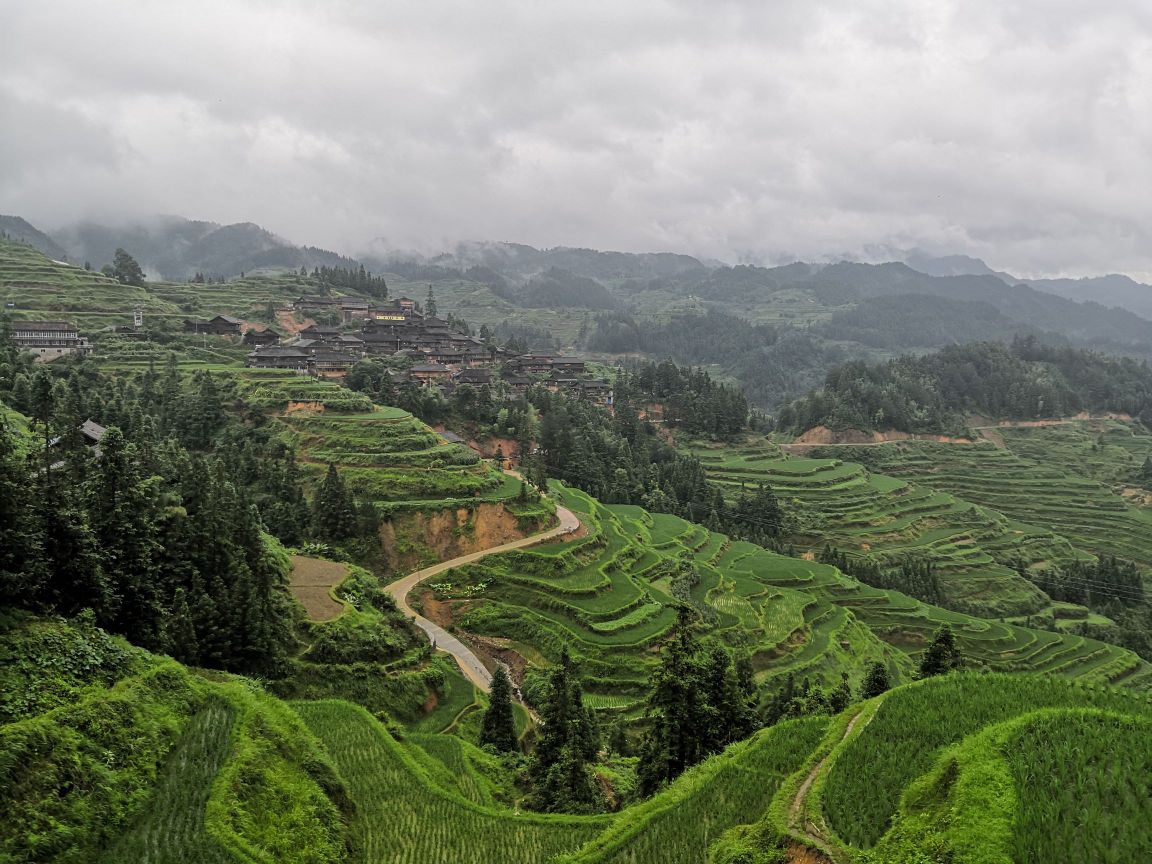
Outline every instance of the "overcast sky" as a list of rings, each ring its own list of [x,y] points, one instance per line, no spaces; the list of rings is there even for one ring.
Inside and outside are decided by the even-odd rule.
[[[0,0],[0,209],[49,228],[81,218],[167,213],[222,222],[254,221],[292,240],[354,253],[372,244],[431,251],[465,239],[687,252],[730,260],[885,259],[905,249],[974,254],[1022,276],[1113,271],[1152,276],[1152,4],[1146,0],[948,0],[523,2],[168,0]]]

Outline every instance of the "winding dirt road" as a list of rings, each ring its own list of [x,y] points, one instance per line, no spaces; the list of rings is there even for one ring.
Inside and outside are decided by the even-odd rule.
[[[477,561],[489,555],[520,549],[577,531],[581,524],[577,516],[567,508],[557,505],[556,512],[559,519],[559,524],[545,531],[521,539],[445,561],[414,572],[390,584],[385,588],[394,598],[398,608],[429,636],[437,648],[452,655],[466,677],[485,692],[490,690],[491,674],[476,655],[462,642],[442,627],[416,613],[407,602],[407,596],[417,584],[450,569]]]

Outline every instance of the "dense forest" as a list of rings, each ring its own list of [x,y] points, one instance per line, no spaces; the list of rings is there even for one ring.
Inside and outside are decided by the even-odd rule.
[[[778,419],[780,428],[797,433],[821,425],[834,429],[892,429],[915,433],[964,434],[968,415],[1027,420],[1069,416],[1081,412],[1117,412],[1152,421],[1152,370],[1146,362],[1110,357],[1079,349],[1045,344],[1033,337],[1021,337],[1008,344],[985,342],[948,347],[937,353],[920,357],[904,357],[878,366],[855,362],[839,366],[827,374],[823,388],[781,409]]]
[[[587,335],[585,345],[588,350],[609,353],[641,353],[670,358],[678,363],[697,365],[716,364],[736,379],[748,400],[755,406],[770,407],[803,394],[820,383],[821,376],[828,367],[851,358],[846,351],[794,328],[751,323],[741,318],[716,310],[709,310],[706,314],[677,315],[664,322],[634,317],[624,312],[602,313],[597,315]]]
[[[276,673],[292,646],[295,613],[285,590],[289,561],[278,540],[295,544],[308,539],[370,546],[376,531],[373,509],[354,499],[331,470],[310,505],[305,497],[293,453],[271,439],[260,414],[236,405],[208,372],[182,379],[174,365],[132,377],[109,377],[85,363],[37,365],[8,347],[0,358],[0,400],[32,419],[28,433],[0,423],[0,583],[3,595],[32,610],[70,615],[89,608],[101,627],[189,664],[264,674]],[[107,427],[95,445],[80,434],[88,419]]]

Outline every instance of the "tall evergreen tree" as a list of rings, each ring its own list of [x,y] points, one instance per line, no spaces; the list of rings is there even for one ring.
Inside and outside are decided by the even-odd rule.
[[[702,680],[704,671],[699,659],[700,647],[692,632],[692,613],[687,606],[681,606],[676,626],[661,649],[660,664],[653,676],[648,703],[649,729],[643,741],[639,772],[640,793],[649,795],[690,767],[703,759],[711,750],[716,712],[709,704]]]
[[[483,717],[479,741],[482,746],[489,745],[501,752],[511,752],[517,749],[517,743],[511,699],[511,685],[507,674],[503,666],[499,666],[493,675],[492,680],[489,706]]]
[[[574,673],[571,657],[566,650],[550,676],[547,699],[541,710],[543,726],[530,769],[536,787],[530,800],[535,808],[548,812],[594,812],[600,809],[601,799],[588,766],[595,759],[599,746],[599,739],[589,710],[583,704],[582,688]]]
[[[122,284],[126,285],[141,286],[145,285],[143,272],[137,261],[125,250],[117,247],[114,254],[112,269],[112,275]]]
[[[338,471],[333,463],[329,463],[326,475],[317,491],[313,504],[313,516],[316,532],[323,540],[336,541],[346,540],[354,535],[356,528],[356,518],[354,502],[348,492]]]
[[[438,311],[436,300],[434,294],[432,285],[429,283],[427,296],[425,304],[425,312],[428,317],[437,317]]]
[[[868,699],[880,695],[888,690],[891,685],[887,666],[879,661],[874,661],[869,666],[861,690],[861,699]]]
[[[932,642],[926,650],[921,660],[918,674],[920,678],[925,678],[944,674],[963,667],[963,658],[956,643],[955,636],[950,626],[944,625],[936,633]]]

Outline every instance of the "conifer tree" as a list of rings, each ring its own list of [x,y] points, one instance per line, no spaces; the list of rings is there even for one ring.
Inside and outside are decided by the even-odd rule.
[[[681,606],[678,621],[661,651],[660,664],[654,674],[648,704],[649,730],[644,739],[639,770],[641,794],[650,795],[707,755],[710,749],[715,712],[709,704],[701,681],[702,671],[698,656],[700,647],[691,631],[692,613],[687,606]]]
[[[594,812],[600,809],[601,801],[588,765],[594,759],[599,748],[598,736],[589,711],[583,704],[582,688],[575,676],[570,655],[564,649],[559,663],[551,673],[546,701],[541,711],[543,726],[530,771],[536,787],[531,799],[534,808],[548,812]]]
[[[963,666],[963,659],[957,646],[954,634],[950,626],[944,625],[936,633],[932,642],[926,650],[922,658],[918,673],[920,678],[925,678],[948,673]]]
[[[144,283],[144,274],[136,260],[125,250],[121,248],[116,248],[114,255],[111,274],[122,284],[142,287]]]
[[[493,675],[492,680],[489,706],[483,717],[479,740],[480,746],[489,745],[501,752],[511,752],[517,749],[517,743],[511,699],[511,685],[507,674],[503,666],[499,666]]]
[[[425,304],[425,312],[428,317],[437,317],[438,313],[437,305],[434,294],[432,285],[429,283],[427,296]]]
[[[321,539],[329,541],[342,541],[354,535],[356,524],[356,517],[354,504],[334,464],[329,463],[326,475],[316,494],[313,505],[313,520],[317,534]]]
[[[886,665],[879,661],[875,661],[869,665],[866,676],[861,688],[860,699],[868,699],[880,695],[890,689],[890,679]]]

